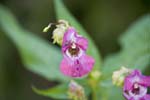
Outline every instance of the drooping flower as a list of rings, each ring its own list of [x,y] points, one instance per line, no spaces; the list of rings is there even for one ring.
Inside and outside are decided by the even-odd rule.
[[[134,70],[130,73],[132,74],[130,74],[125,78],[123,90],[124,97],[128,100],[150,100],[150,94],[147,94],[148,87],[150,87],[150,76],[146,76],[142,75],[142,73],[138,70]]]
[[[91,71],[95,61],[94,60],[93,58],[87,55],[86,54],[87,46],[88,48],[88,43],[87,39],[79,35],[78,34],[74,28],[72,27],[70,27],[65,33],[63,38],[62,49],[63,57],[64,57],[62,61],[60,66],[61,72],[65,75],[72,77],[81,77],[86,75]]]

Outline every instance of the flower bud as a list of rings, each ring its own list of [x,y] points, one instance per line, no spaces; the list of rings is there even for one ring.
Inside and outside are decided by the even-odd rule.
[[[98,80],[102,74],[100,71],[96,70],[92,71],[90,75],[92,79]]]
[[[120,67],[122,68],[118,70],[113,72],[112,79],[114,85],[121,86],[123,85],[126,74],[127,76],[131,71],[131,70],[125,67]]]
[[[68,94],[70,99],[77,100],[86,100],[86,99],[83,87],[74,81],[72,80],[69,85],[69,87]]]

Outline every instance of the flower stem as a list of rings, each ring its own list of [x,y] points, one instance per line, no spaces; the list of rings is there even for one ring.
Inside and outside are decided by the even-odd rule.
[[[97,96],[96,95],[96,89],[93,89],[92,94],[92,100],[98,100]]]

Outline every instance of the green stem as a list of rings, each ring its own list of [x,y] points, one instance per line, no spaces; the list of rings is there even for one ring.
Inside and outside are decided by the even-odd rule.
[[[92,86],[92,100],[98,100],[97,95],[97,89],[99,88],[95,88],[98,86]]]

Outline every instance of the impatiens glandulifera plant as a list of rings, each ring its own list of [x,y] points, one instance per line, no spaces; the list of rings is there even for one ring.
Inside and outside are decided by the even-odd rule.
[[[53,23],[48,25],[43,31],[46,32],[52,25],[56,25],[56,29],[52,32],[54,41],[51,43],[35,35],[21,27],[6,7],[0,6],[0,25],[3,33],[7,35],[13,42],[16,46],[19,52],[22,59],[22,62],[27,69],[43,77],[47,80],[60,82],[60,84],[56,86],[49,89],[44,90],[40,90],[34,87],[33,86],[33,90],[37,93],[41,95],[56,99],[65,99],[71,98],[75,99],[82,95],[84,99],[95,100],[112,100],[124,100],[124,98],[130,99],[137,100],[141,97],[145,100],[149,98],[149,96],[146,91],[147,91],[148,85],[141,84],[138,80],[135,85],[132,82],[133,88],[129,89],[124,88],[126,80],[126,76],[133,76],[134,71],[123,68],[116,73],[113,71],[117,70],[122,66],[128,66],[129,69],[139,69],[144,73],[147,68],[147,72],[149,75],[150,57],[150,50],[149,46],[150,40],[150,16],[149,14],[143,17],[135,23],[121,36],[120,41],[121,49],[119,53],[109,56],[103,60],[103,66],[100,58],[100,54],[98,49],[91,38],[78,22],[69,12],[63,4],[61,0],[54,0],[56,16],[58,21],[57,23]],[[71,33],[70,30],[73,32],[73,38],[62,39],[68,37],[67,33]],[[61,46],[61,49],[57,47],[52,43],[56,43]],[[142,89],[146,92],[141,93],[138,89]],[[122,97],[125,92],[127,96]],[[118,74],[113,76],[113,72]],[[141,78],[141,74],[136,75]],[[70,78],[66,77],[65,75],[72,77]],[[111,77],[113,77],[113,82],[111,81]],[[74,28],[69,27],[71,24]],[[116,87],[116,85],[121,87],[123,88]],[[70,82],[73,78],[75,80]],[[65,20],[59,20],[63,18]],[[78,67],[75,67],[77,63]],[[87,39],[88,41],[88,47],[87,44]],[[65,40],[65,43],[62,42]],[[73,41],[78,40],[80,41]],[[84,76],[89,75],[86,77]],[[61,67],[61,73],[60,69]]]
[[[56,24],[56,28],[53,32],[53,43],[57,43],[62,46],[61,49],[63,56],[63,58],[60,65],[60,69],[63,74],[70,77],[75,78],[80,78],[86,75],[90,72],[91,72],[95,62],[94,58],[91,57],[86,54],[86,50],[88,49],[88,40],[82,36],[78,34],[75,28],[70,26],[67,21],[63,20],[59,20],[58,23],[54,23]],[[47,32],[49,28],[50,28],[53,23],[51,23],[46,27],[45,27],[43,31],[46,32]]]

